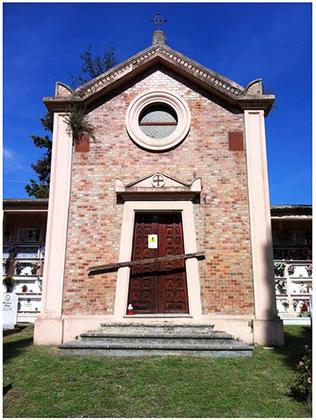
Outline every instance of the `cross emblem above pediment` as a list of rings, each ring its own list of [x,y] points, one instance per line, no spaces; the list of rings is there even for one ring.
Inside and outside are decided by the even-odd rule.
[[[153,186],[159,188],[159,187],[163,187],[165,184],[165,178],[160,174],[155,174],[152,178],[151,182]]]

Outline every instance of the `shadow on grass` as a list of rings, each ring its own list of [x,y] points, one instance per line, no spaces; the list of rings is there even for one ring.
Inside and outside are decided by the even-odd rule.
[[[296,378],[293,382],[288,394],[291,397],[297,401],[306,403],[311,406],[311,395],[306,380],[297,369],[298,364],[302,357],[307,354],[305,346],[312,347],[312,328],[308,326],[305,327],[295,328],[295,326],[287,326],[284,331],[284,335],[285,343],[284,347],[275,348],[275,351],[283,356],[283,360],[288,367],[297,372]]]
[[[24,326],[17,326],[16,328],[9,330],[3,330],[3,337],[14,334],[18,333],[27,327],[27,325],[22,325]]]
[[[296,369],[298,363],[301,358],[305,353],[305,346],[307,345],[311,348],[312,340],[312,330],[310,326],[307,326],[298,328],[295,326],[287,326],[284,331],[284,336],[285,344],[283,347],[279,347],[275,348],[275,351],[283,356],[283,359],[287,366],[293,369]]]
[[[14,341],[5,343],[3,345],[3,361],[4,363],[8,360],[12,358],[16,357],[24,351],[26,347],[27,347],[33,344],[33,337],[21,337],[21,339],[18,339]]]

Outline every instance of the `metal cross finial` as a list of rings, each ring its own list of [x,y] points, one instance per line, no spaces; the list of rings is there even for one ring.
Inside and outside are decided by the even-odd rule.
[[[160,13],[156,13],[158,14],[152,19],[151,18],[151,22],[155,23],[157,26],[157,30],[161,29],[160,28],[160,25],[165,22],[167,22],[166,18],[165,20],[164,18]]]

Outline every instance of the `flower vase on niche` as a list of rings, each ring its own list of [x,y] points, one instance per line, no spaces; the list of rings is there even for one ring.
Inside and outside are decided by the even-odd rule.
[[[134,313],[133,306],[130,304],[128,304],[127,311],[127,315],[133,315]]]

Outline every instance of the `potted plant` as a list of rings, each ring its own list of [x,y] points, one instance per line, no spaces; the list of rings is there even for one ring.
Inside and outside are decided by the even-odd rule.
[[[20,275],[22,271],[23,267],[23,264],[21,262],[17,262],[15,266],[15,270],[17,275]]]
[[[310,264],[306,266],[306,269],[309,277],[313,276],[312,275],[312,264]]]
[[[294,273],[295,271],[295,266],[293,265],[292,265],[288,267],[288,273],[291,277]]]
[[[277,278],[276,281],[276,287],[279,294],[286,294],[286,280],[281,278]]]
[[[68,126],[68,133],[73,135],[73,142],[75,145],[75,150],[81,152],[89,152],[90,136],[95,140],[94,133],[94,128],[88,120],[85,112],[85,108],[76,107],[72,109],[69,115],[66,116],[65,120]]]
[[[308,304],[305,302],[303,302],[300,308],[300,311],[299,316],[302,317],[308,317],[310,314]]]
[[[279,277],[283,277],[284,275],[285,265],[286,264],[281,262],[278,262],[274,263],[274,270],[275,276]]]
[[[32,267],[31,271],[32,275],[36,275],[40,266],[38,263],[34,263],[32,266]]]

